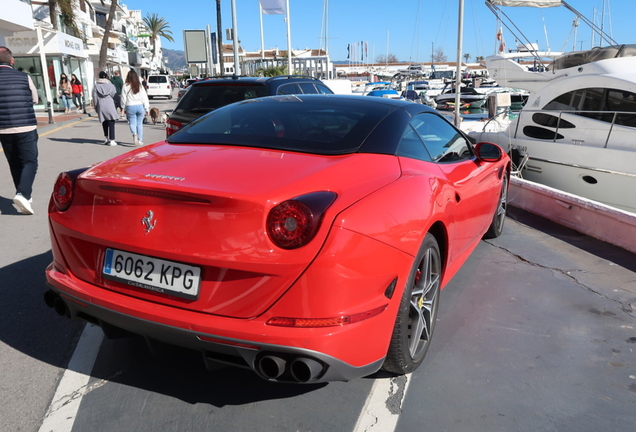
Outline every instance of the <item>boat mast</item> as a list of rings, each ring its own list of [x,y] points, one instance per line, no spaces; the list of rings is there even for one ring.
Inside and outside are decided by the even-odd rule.
[[[463,34],[463,22],[464,4],[464,0],[459,0],[458,25],[457,48],[457,61],[456,66],[455,89],[455,114],[454,123],[456,127],[459,127],[461,120],[460,113],[459,115],[460,107],[461,85],[461,66]]]

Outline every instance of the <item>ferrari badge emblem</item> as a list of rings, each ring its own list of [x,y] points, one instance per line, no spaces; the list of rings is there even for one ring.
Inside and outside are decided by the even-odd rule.
[[[154,212],[150,210],[147,212],[147,216],[142,218],[141,221],[145,228],[144,229],[145,233],[148,234],[155,226],[157,221],[154,218]]]

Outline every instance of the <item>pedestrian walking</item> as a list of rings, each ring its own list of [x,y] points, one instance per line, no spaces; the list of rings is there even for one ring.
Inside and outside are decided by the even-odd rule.
[[[134,145],[143,145],[143,123],[144,117],[149,113],[149,101],[146,91],[140,81],[137,73],[131,69],[128,73],[122,91],[122,102],[133,138]]]
[[[115,69],[114,74],[111,78],[111,83],[115,86],[117,94],[114,99],[115,101],[115,105],[120,116],[120,118],[124,118],[124,113],[123,108],[121,102],[121,96],[122,90],[124,83],[120,75],[120,71]]]
[[[74,73],[71,77],[72,97],[73,103],[76,108],[76,112],[83,112],[83,86],[81,82]]]
[[[66,75],[63,74],[60,79],[59,86],[59,96],[62,102],[62,104],[65,109],[65,113],[71,113],[72,87]]]
[[[98,115],[99,120],[102,124],[104,136],[104,145],[116,146],[115,135],[115,125],[116,121],[119,117],[115,105],[114,98],[116,94],[116,87],[109,81],[107,73],[102,70],[99,74],[99,78],[96,82],[93,91],[93,95],[94,107]]]
[[[13,205],[20,213],[28,215],[34,214],[32,206],[32,188],[38,165],[38,146],[37,121],[33,106],[38,100],[37,90],[30,76],[23,72],[13,69],[14,59],[10,50],[4,46],[0,46],[0,142],[9,165],[11,175],[17,192],[13,200]]]

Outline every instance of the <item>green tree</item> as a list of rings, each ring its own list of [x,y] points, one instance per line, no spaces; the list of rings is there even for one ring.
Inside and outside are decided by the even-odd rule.
[[[169,30],[170,26],[164,18],[159,16],[157,13],[147,14],[143,19],[145,29],[150,35],[152,42],[152,60],[154,61],[156,53],[156,43],[158,38],[162,37],[171,42],[174,42],[171,31]]]
[[[465,61],[467,64],[470,58],[470,54],[469,53],[465,53],[463,56],[465,60]]]
[[[81,34],[76,22],[76,15],[73,6],[74,0],[49,0],[48,2],[50,22],[55,30],[61,30],[68,34],[85,39],[85,36]],[[61,18],[64,28],[60,29],[60,24],[57,18]]]
[[[265,68],[261,68],[255,71],[258,76],[269,77],[285,75],[288,75],[288,70],[287,65],[281,65]]]

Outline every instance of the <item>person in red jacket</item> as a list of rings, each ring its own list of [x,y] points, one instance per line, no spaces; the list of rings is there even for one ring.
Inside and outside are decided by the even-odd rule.
[[[83,106],[82,102],[83,96],[83,86],[81,82],[74,73],[71,76],[71,80],[72,94],[73,102],[76,108],[76,112],[83,112]]]

